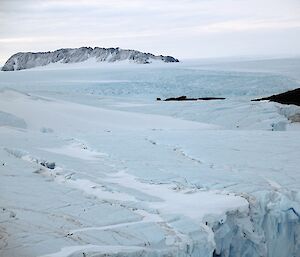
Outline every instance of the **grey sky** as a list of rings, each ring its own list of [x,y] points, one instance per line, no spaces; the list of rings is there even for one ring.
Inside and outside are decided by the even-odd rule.
[[[294,0],[104,0],[0,0],[0,63],[4,62],[11,54],[21,51],[46,51],[65,47],[96,46],[130,48],[160,54],[169,54],[181,58],[189,58],[264,55],[300,55],[300,0]]]

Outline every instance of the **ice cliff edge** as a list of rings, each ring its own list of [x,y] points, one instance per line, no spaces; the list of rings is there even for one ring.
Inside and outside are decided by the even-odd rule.
[[[93,48],[89,47],[83,47],[79,48],[71,48],[61,49],[51,52],[23,52],[17,53],[13,55],[7,60],[5,64],[2,68],[2,71],[11,71],[27,69],[35,67],[49,65],[47,64],[60,62],[61,63],[77,63],[85,61],[89,59],[94,58],[98,62],[114,62],[119,61],[128,60],[135,63],[144,64],[150,63],[154,61],[160,61],[168,63],[179,62],[179,60],[171,56],[161,56],[163,55],[156,56],[150,53],[144,53],[139,51],[116,48],[101,48],[97,47]]]

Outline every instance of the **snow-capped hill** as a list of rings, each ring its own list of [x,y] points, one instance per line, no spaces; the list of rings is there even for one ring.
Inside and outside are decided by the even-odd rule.
[[[60,49],[52,52],[39,52],[35,53],[29,52],[22,53],[24,52],[17,53],[10,57],[2,68],[2,71],[11,71],[27,69],[40,66],[44,66],[53,63],[77,63],[85,61],[89,59],[94,58],[98,62],[113,62],[127,60],[135,63],[144,64],[150,63],[154,61],[160,61],[168,63],[173,62],[179,62],[179,60],[171,56],[161,56],[163,55],[156,56],[150,53],[144,53],[139,51],[116,48],[101,48],[97,47],[93,48],[89,47],[73,48],[64,49]]]

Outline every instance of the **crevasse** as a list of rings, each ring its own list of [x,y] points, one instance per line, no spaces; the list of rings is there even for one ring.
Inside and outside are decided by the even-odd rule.
[[[227,214],[226,221],[222,224],[216,221],[211,227],[214,233],[216,248],[212,257],[300,257],[300,236],[299,193],[294,191],[286,191],[282,192],[276,191],[255,192],[251,197],[246,197],[249,203],[249,213],[231,212]]]

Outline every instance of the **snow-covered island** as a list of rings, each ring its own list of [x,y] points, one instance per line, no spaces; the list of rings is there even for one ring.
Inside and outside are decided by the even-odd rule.
[[[97,63],[96,67],[89,67],[81,63],[47,66],[14,72],[0,72],[0,257],[6,257],[183,257],[300,257],[300,124],[295,118],[300,112],[300,106],[252,100],[298,88],[300,75],[299,71],[300,59],[246,62],[206,64],[202,62],[181,62],[176,65],[142,65]],[[22,62],[13,64],[14,68],[32,67],[35,63],[44,63],[37,53],[35,60]],[[180,100],[197,99],[194,101],[156,101],[157,95],[163,99],[181,96]],[[66,62],[84,60],[88,56],[84,54],[62,59]],[[214,101],[195,101],[206,97],[215,97]]]
[[[153,54],[149,53],[144,53],[139,51],[116,48],[101,48],[97,47],[93,48],[89,47],[83,47],[79,48],[73,48],[61,49],[51,52],[23,52],[17,53],[13,55],[7,60],[5,64],[2,68],[2,71],[11,71],[27,69],[35,67],[44,66],[53,63],[76,63],[83,62],[88,60],[93,59],[97,62],[108,62],[125,61],[125,60],[140,64],[148,64],[154,61],[158,61],[168,63],[179,62],[179,60],[171,56],[163,56],[161,55],[157,56]]]

